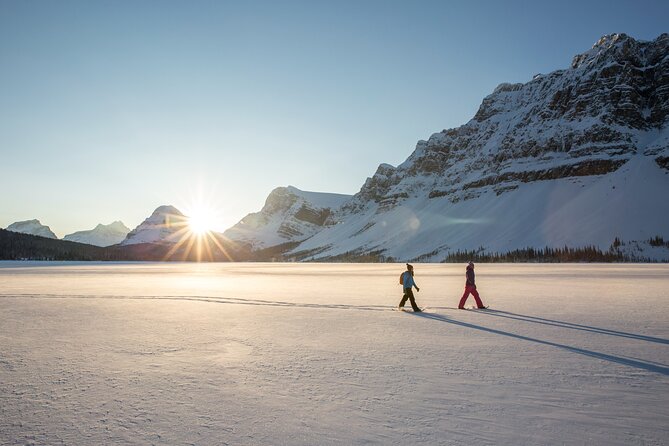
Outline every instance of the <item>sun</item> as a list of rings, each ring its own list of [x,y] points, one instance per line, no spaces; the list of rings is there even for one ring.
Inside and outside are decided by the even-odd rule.
[[[183,214],[179,213],[180,228],[174,233],[172,238],[175,242],[163,256],[165,260],[175,260],[180,258],[184,261],[188,260],[205,261],[233,261],[232,252],[235,248],[235,243],[226,237],[222,232],[222,224],[225,220],[223,210],[218,205],[218,200],[211,200],[212,194],[205,194],[201,184],[199,191],[188,200],[182,201],[178,208],[185,210]]]
[[[202,207],[190,210],[188,221],[189,229],[193,234],[201,236],[213,230],[216,225],[216,215],[212,210]]]

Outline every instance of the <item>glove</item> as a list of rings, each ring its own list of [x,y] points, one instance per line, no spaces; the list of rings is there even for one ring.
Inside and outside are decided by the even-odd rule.
[[[417,287],[416,288],[416,289],[419,293],[420,289]]]

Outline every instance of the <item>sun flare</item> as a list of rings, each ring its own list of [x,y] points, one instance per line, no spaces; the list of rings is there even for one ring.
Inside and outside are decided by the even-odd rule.
[[[191,232],[197,235],[203,235],[213,230],[216,225],[216,218],[213,212],[204,208],[199,208],[190,212],[188,223]]]
[[[180,226],[173,236],[174,243],[164,255],[164,260],[195,260],[199,262],[204,261],[233,261],[231,250],[236,249],[234,243],[223,235],[221,226],[224,219],[222,209],[217,207],[216,200],[212,200],[200,190],[189,202],[190,204],[183,203],[184,214],[179,213],[179,219]]]

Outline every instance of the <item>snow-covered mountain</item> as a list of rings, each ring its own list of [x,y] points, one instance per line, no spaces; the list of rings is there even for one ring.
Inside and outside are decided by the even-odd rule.
[[[127,234],[121,245],[129,245],[146,243],[159,244],[172,244],[177,243],[187,235],[188,229],[188,219],[179,210],[172,206],[165,205],[156,208],[152,214],[134,229]]]
[[[57,236],[50,230],[49,226],[43,225],[36,219],[31,220],[21,221],[13,223],[5,229],[9,231],[33,235],[44,237],[48,238],[57,239]]]
[[[302,191],[292,186],[275,188],[268,197],[264,206],[260,212],[249,214],[233,227],[224,232],[224,236],[231,240],[249,245],[254,249],[261,249],[286,243],[302,241],[322,230],[334,210],[350,199],[350,195],[310,192]]]
[[[667,256],[652,250],[646,241],[655,236],[669,238],[669,202],[664,197],[669,188],[669,34],[663,34],[653,41],[637,41],[622,33],[604,36],[591,49],[575,57],[569,68],[538,76],[523,84],[501,84],[484,100],[474,118],[461,127],[435,133],[426,141],[419,141],[407,161],[396,167],[383,163],[354,197],[329,216],[327,224],[289,253],[299,260],[377,254],[399,260],[439,261],[458,250],[501,252],[529,247],[596,246],[605,251],[616,238],[635,242],[640,255]]]
[[[71,241],[104,247],[117,244],[123,241],[131,230],[120,221],[116,221],[107,225],[99,224],[92,230],[80,231],[64,236],[63,240]]]

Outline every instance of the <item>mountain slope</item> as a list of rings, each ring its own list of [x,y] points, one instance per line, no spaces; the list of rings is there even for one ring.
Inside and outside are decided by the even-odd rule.
[[[128,245],[146,243],[171,244],[178,243],[188,230],[188,219],[179,210],[172,206],[164,205],[155,209],[153,213],[139,225],[127,234],[126,238],[121,243],[121,245]]]
[[[34,235],[47,238],[57,239],[57,236],[50,230],[49,226],[42,225],[39,220],[35,219],[31,220],[21,221],[13,223],[5,229],[9,231],[27,234]]]
[[[107,225],[98,224],[94,229],[85,231],[80,231],[64,236],[63,240],[71,241],[104,247],[117,244],[123,241],[131,230],[120,221],[116,221]]]
[[[225,231],[223,235],[232,240],[250,245],[254,249],[262,249],[286,243],[302,241],[318,232],[326,225],[331,214],[352,197],[348,195],[310,192],[303,191],[291,186],[277,188],[270,193],[263,208],[260,212],[249,214],[233,227]]]
[[[575,57],[570,68],[536,76],[526,84],[501,84],[483,102],[473,119],[463,126],[433,134],[427,141],[419,141],[412,155],[397,168],[383,163],[355,196],[330,217],[334,224],[326,227],[291,251],[297,259],[331,258],[345,254],[377,253],[400,260],[419,259],[438,261],[457,250],[505,251],[527,247],[595,245],[606,250],[615,238],[642,241],[657,235],[669,238],[669,202],[658,195],[669,189],[669,35],[664,34],[651,42],[641,42],[621,33],[603,37],[588,51]]]

